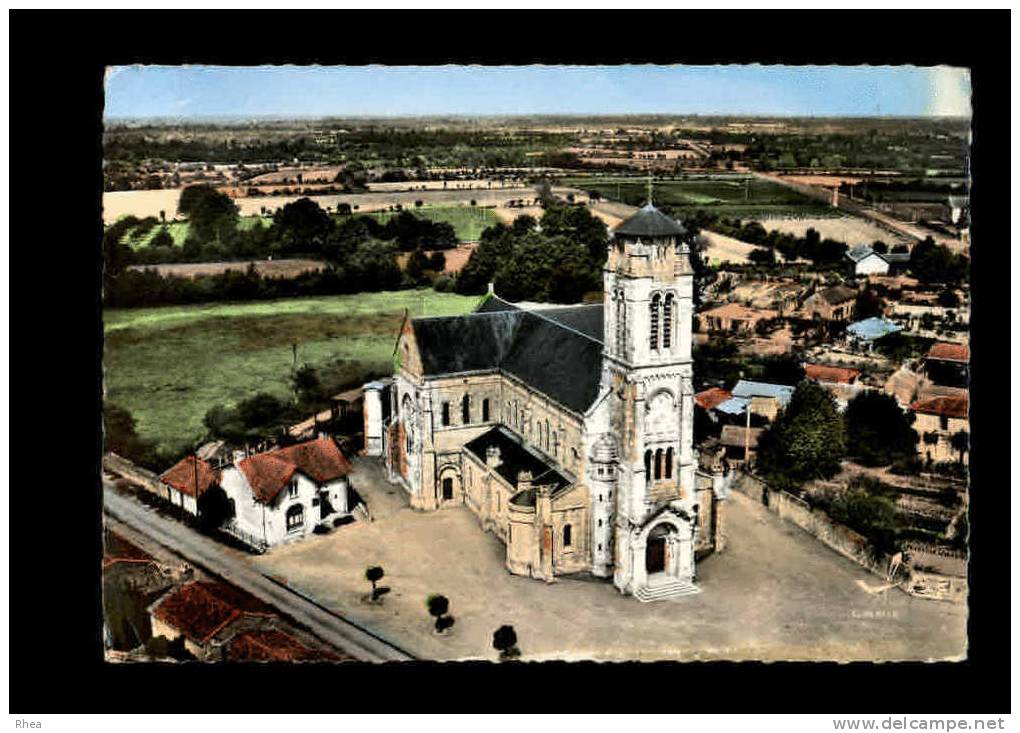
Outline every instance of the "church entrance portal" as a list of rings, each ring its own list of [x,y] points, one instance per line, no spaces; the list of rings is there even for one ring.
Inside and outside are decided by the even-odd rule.
[[[665,569],[665,553],[666,541],[664,536],[657,538],[649,538],[646,547],[646,570],[649,575],[654,573],[663,572]]]

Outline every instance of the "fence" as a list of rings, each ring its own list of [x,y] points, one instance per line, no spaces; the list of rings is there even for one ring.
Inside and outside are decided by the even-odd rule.
[[[774,513],[820,540],[825,545],[877,575],[887,579],[893,557],[876,550],[866,538],[853,530],[832,520],[821,509],[813,509],[803,500],[787,492],[772,490],[763,480],[741,471],[732,482],[732,488],[762,504]],[[909,574],[897,584],[905,592],[920,597],[965,602],[967,593],[966,565],[947,568],[944,556],[941,563],[932,561],[927,555],[915,555],[909,542],[902,549],[909,553],[912,561],[904,566]],[[953,557],[952,561],[959,563],[959,557]],[[950,572],[962,568],[962,573]],[[910,567],[915,562],[919,569]]]

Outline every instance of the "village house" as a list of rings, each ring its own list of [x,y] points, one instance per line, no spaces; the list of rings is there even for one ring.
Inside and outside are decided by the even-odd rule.
[[[699,330],[707,332],[746,333],[753,332],[759,323],[776,319],[779,315],[777,311],[771,310],[761,310],[747,307],[737,303],[729,303],[724,305],[704,311],[698,315]]]
[[[396,347],[397,371],[390,389],[366,388],[366,443],[370,454],[382,455],[391,479],[407,492],[412,507],[426,512],[462,503],[504,544],[507,570],[551,582],[559,575],[583,571],[611,580],[620,591],[646,601],[695,592],[695,557],[721,548],[722,501],[727,491],[723,469],[702,471],[693,444],[693,378],[692,370],[693,276],[684,227],[650,205],[615,227],[604,272],[604,303],[591,305],[523,307],[490,294],[475,312],[464,316],[405,319]],[[379,421],[388,400],[392,414],[388,422]]]
[[[173,588],[149,607],[152,636],[162,636],[170,642],[182,637],[185,649],[197,658],[203,660],[220,658],[218,648],[228,636],[227,627],[243,619],[266,622],[276,617],[273,609],[249,594],[224,582],[195,580]]]
[[[306,536],[319,524],[341,517],[350,511],[348,495],[351,465],[331,438],[323,437],[314,440],[245,457],[243,453],[237,453],[234,464],[221,471],[221,484],[234,510],[234,517],[223,529],[255,547],[264,548]]]
[[[880,254],[875,252],[869,245],[860,244],[847,250],[845,256],[850,262],[850,273],[855,276],[868,275],[886,275],[889,271],[889,262]]]
[[[757,427],[750,427],[735,425],[723,425],[719,440],[720,445],[724,447],[726,459],[733,465],[749,464],[754,463],[758,441],[765,428]]]
[[[924,375],[935,384],[956,387],[966,387],[968,383],[969,357],[969,346],[965,344],[942,342],[935,342],[931,347],[925,358]]]
[[[783,385],[747,380],[741,380],[734,386],[729,399],[717,403],[714,409],[719,412],[725,421],[733,423],[738,421],[743,425],[749,418],[753,425],[761,425],[772,422],[780,410],[786,407],[795,389],[793,386]]]
[[[805,377],[815,381],[833,395],[840,411],[844,411],[849,401],[867,388],[857,382],[860,375],[860,370],[850,368],[808,363],[804,365]]]
[[[847,328],[846,336],[848,344],[869,351],[873,350],[875,342],[891,334],[901,331],[902,327],[883,317],[872,317],[852,323]]]
[[[844,286],[838,285],[823,289],[808,297],[805,301],[803,307],[806,316],[817,320],[843,322],[850,320],[853,316],[857,294],[857,290]]]
[[[968,393],[961,389],[958,393],[951,395],[933,395],[921,398],[910,405],[910,409],[915,415],[914,429],[920,437],[918,444],[918,452],[923,459],[936,462],[957,461],[961,455],[960,451],[953,446],[953,436],[958,433],[968,431]],[[967,453],[963,452],[963,462],[968,463]]]
[[[198,515],[198,498],[213,486],[219,484],[220,475],[209,463],[195,456],[187,456],[161,475],[159,480],[166,492],[165,498],[172,504],[193,515]]]

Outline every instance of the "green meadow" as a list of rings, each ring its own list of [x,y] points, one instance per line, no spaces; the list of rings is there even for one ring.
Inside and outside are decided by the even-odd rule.
[[[324,385],[339,389],[392,373],[393,351],[405,310],[413,316],[458,315],[472,310],[480,299],[425,290],[408,290],[252,303],[236,303],[105,311],[104,316],[104,372],[106,401],[129,410],[135,418],[139,435],[173,452],[204,436],[203,417],[210,408],[219,404],[231,405],[258,392],[268,392],[282,398],[291,398],[290,379],[295,344],[298,364],[307,363],[316,368]]]
[[[454,228],[459,241],[476,241],[480,238],[482,231],[500,221],[492,209],[479,207],[463,206],[424,206],[404,209],[420,217],[428,219],[434,222],[447,222]],[[401,212],[371,212],[360,215],[373,217],[382,224],[386,224],[391,218],[396,216]]]

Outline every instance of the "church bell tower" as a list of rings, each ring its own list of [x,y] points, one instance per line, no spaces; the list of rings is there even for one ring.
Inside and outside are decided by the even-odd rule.
[[[650,583],[690,583],[694,576],[693,548],[697,523],[698,502],[695,493],[695,458],[693,448],[692,324],[693,314],[693,276],[685,227],[648,204],[614,230],[604,271],[605,316],[602,384],[611,393],[610,433],[618,444],[617,499],[615,507],[614,582],[623,591],[640,596]]]

